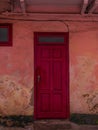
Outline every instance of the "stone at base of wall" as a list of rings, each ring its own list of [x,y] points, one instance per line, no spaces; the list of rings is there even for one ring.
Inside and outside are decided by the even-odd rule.
[[[34,120],[34,117],[32,116],[22,116],[24,115],[16,116],[12,115],[14,116],[0,116],[0,124],[1,126],[10,127],[26,127],[32,125],[39,127],[37,126],[41,127],[39,126],[44,127],[46,124],[46,128],[50,123],[52,127],[53,124],[53,128],[56,127],[58,127],[62,125],[62,127],[64,126],[64,129],[66,126],[67,130],[70,126],[70,122],[69,124],[68,121],[81,125],[98,125],[98,115],[96,114],[97,115],[93,114],[92,115],[90,114],[77,114],[75,113],[70,115],[70,119],[66,120],[60,120],[62,119],[54,120],[50,119],[49,121],[49,119],[39,120]],[[63,126],[62,123],[64,124]]]
[[[1,126],[10,127],[24,127],[30,125],[34,122],[34,120],[33,116],[27,116],[19,115],[21,116],[16,116],[12,115],[14,116],[3,116],[5,117],[0,116],[0,124]]]
[[[79,114],[73,113],[75,114],[71,114],[70,119],[70,121],[80,125],[84,124],[83,125],[87,124],[85,125],[98,125],[98,114]]]

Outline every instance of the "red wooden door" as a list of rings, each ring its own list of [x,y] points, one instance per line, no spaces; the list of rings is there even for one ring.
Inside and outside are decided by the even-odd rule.
[[[68,94],[68,82],[69,84],[68,77],[69,79],[68,72],[68,34],[66,33],[35,33],[35,97],[34,95],[35,101],[35,110],[34,115],[35,113],[35,118],[68,118],[69,114]],[[59,40],[58,38],[56,40],[56,37],[62,37],[64,39],[60,41]],[[39,38],[42,37],[42,38],[40,41]],[[47,37],[46,38],[46,39],[43,38]],[[47,40],[48,38],[48,42]]]

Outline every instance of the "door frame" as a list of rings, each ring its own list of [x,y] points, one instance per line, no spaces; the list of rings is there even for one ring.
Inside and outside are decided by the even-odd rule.
[[[67,75],[66,73],[67,80],[67,84],[66,82],[67,86],[67,87],[66,91],[67,89],[66,96],[67,96],[66,100],[67,98],[66,103],[67,109],[66,107],[67,113],[67,120],[70,116],[70,99],[69,95],[70,97],[69,92],[69,32],[34,32],[34,119],[38,119],[37,116],[37,99],[36,101],[37,97],[36,99],[37,95],[36,78],[36,72],[35,74],[36,70],[35,72],[36,68],[36,56],[37,52],[38,38],[37,40],[38,36],[40,36],[42,33],[44,37],[45,35],[49,34],[48,35],[50,34],[54,36],[61,35],[65,35],[66,37],[66,50],[65,50],[67,53],[67,58],[66,56],[67,60],[67,64],[66,62],[67,70]]]

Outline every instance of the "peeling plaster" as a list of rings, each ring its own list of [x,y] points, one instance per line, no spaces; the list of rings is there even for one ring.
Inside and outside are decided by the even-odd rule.
[[[95,113],[98,114],[98,93],[97,93],[93,92],[95,93],[85,94],[82,96],[84,97],[87,107],[88,105],[89,110],[91,113]]]
[[[28,88],[28,87],[21,84],[16,81],[15,80],[13,77],[6,75],[2,76],[0,76],[0,115],[31,115],[33,111],[33,106],[30,105],[30,101],[31,95],[32,94],[31,89]]]
[[[72,86],[71,91],[72,96],[71,94],[72,99],[71,103],[72,103],[74,98],[74,102],[77,102],[77,108],[74,108],[76,109],[78,108],[80,110],[76,112],[84,113],[83,112],[83,108],[82,108],[84,105],[84,111],[87,113],[97,113],[98,109],[97,111],[98,107],[97,109],[98,100],[96,100],[96,103],[92,96],[93,96],[92,92],[93,93],[98,90],[96,86],[98,85],[97,79],[95,73],[95,69],[98,64],[97,60],[95,59],[90,58],[92,57],[86,56],[77,56],[76,58],[77,64],[71,65],[72,66],[71,69],[71,88]],[[87,99],[83,99],[82,95],[85,95],[83,96],[88,98]],[[91,94],[91,96],[89,99],[89,94]],[[87,102],[83,102],[86,100],[87,100]],[[97,99],[97,94],[96,97]],[[74,92],[76,93],[73,93]]]

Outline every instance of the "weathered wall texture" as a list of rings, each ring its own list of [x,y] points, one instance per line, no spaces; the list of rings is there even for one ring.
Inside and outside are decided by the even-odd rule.
[[[13,21],[7,21],[13,23],[13,46],[11,47],[0,47],[0,82],[0,115],[32,115],[33,113],[33,98],[34,92],[33,94],[34,82],[34,41],[33,32],[37,31],[40,32],[46,31],[47,32],[64,32],[68,31],[68,29],[64,23],[62,22],[29,22],[17,21],[11,22]],[[69,48],[70,62],[70,109],[71,113],[98,113],[98,79],[97,81],[98,75],[98,23],[92,23],[94,22],[88,23],[89,22],[84,23],[78,22],[71,22],[67,23],[69,25],[69,42],[70,50]]]
[[[70,34],[70,102],[71,110],[72,112],[83,113],[98,113],[98,23],[74,23],[72,27],[72,30]]]

